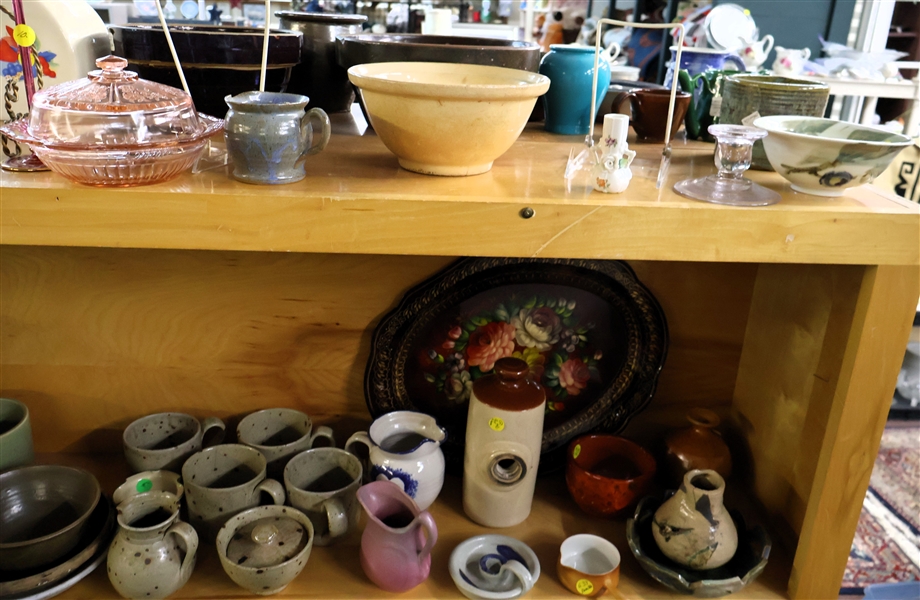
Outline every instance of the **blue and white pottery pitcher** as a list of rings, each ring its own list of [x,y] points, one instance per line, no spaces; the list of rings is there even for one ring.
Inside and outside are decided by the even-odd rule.
[[[322,151],[329,141],[331,131],[329,118],[322,109],[316,108],[303,112],[310,99],[303,95],[271,92],[247,92],[233,96],[226,96],[225,101],[230,108],[226,116],[224,129],[227,148],[232,164],[231,174],[234,178],[247,183],[262,184],[277,184],[290,183],[302,180],[306,175],[304,164],[307,156]],[[313,120],[319,124],[318,134],[314,140]]]
[[[446,432],[438,426],[434,418],[426,414],[410,411],[394,411],[381,416],[374,421],[367,432],[358,432],[351,436],[344,448],[353,453],[356,444],[364,444],[369,450],[369,465],[365,470],[369,481],[390,481],[400,487],[414,500],[421,510],[427,509],[435,500],[443,486],[445,462],[440,446],[447,437]]]

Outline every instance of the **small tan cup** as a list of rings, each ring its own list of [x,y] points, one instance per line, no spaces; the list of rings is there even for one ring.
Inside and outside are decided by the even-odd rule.
[[[557,572],[561,582],[572,593],[587,597],[598,597],[610,592],[617,597],[621,596],[615,591],[619,581],[620,563],[620,553],[612,543],[601,537],[589,534],[579,534],[567,538],[560,547],[560,556],[557,566]]]

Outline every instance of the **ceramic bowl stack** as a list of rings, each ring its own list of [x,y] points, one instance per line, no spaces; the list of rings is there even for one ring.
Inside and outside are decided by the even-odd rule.
[[[110,503],[101,493],[98,482],[92,475],[82,470],[63,466],[31,466],[11,470],[0,475],[0,597],[7,599],[27,597],[37,594],[48,597],[73,585],[94,569],[105,556],[114,525],[114,512]]]
[[[373,127],[387,148],[398,156],[400,166],[408,170],[425,174],[451,176],[476,175],[490,170],[494,160],[506,152],[517,139],[526,124],[538,97],[549,89],[549,79],[545,76],[521,70],[475,65],[420,62],[394,62],[359,65],[348,69],[349,78],[360,90]]]
[[[821,118],[789,116],[769,116],[755,120],[754,125],[768,131],[769,135],[763,140],[766,155],[774,169],[792,184],[793,190],[819,196],[834,197],[842,195],[845,189],[871,182],[885,170],[899,152],[912,144],[911,138],[879,128]]]

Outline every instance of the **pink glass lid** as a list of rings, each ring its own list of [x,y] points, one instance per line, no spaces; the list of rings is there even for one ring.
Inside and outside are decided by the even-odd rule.
[[[215,131],[213,123],[199,116],[189,95],[176,88],[138,78],[136,73],[124,70],[128,64],[125,59],[110,55],[95,61],[100,70],[91,71],[86,78],[57,85],[35,94],[28,127],[28,135],[45,146],[76,148],[117,148],[156,145],[168,145],[198,140]]]

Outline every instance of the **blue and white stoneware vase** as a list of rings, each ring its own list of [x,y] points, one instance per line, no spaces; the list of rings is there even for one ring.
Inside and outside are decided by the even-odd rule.
[[[421,510],[427,509],[437,497],[443,485],[445,468],[445,460],[440,446],[446,439],[447,433],[438,426],[434,418],[428,415],[411,411],[394,411],[381,416],[374,421],[367,432],[358,432],[351,436],[344,447],[348,451],[354,453],[356,445],[361,444],[367,447],[369,456],[366,471],[368,481],[390,481],[405,491],[416,503]]]
[[[549,90],[543,97],[545,116],[545,129],[553,133],[566,134],[588,134],[602,100],[608,91],[610,79],[610,66],[602,56],[598,63],[598,81],[594,115],[590,115],[591,96],[595,59],[595,51],[593,47],[556,44],[550,46],[551,50],[541,60],[539,72],[549,78],[551,82]]]
[[[224,130],[227,148],[232,163],[231,174],[235,179],[248,183],[259,184],[281,184],[299,181],[306,177],[305,164],[306,157],[324,149],[329,140],[331,131],[329,118],[322,109],[316,108],[303,112],[310,99],[303,95],[271,92],[246,92],[224,98],[230,109],[226,116]],[[318,134],[314,136],[313,121],[319,124]]]

